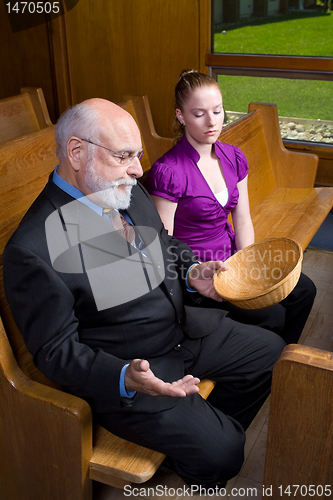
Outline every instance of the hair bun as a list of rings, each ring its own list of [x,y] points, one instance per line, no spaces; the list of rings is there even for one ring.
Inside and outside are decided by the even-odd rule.
[[[200,73],[197,70],[193,69],[183,69],[178,78],[178,82],[179,81],[183,78],[189,74],[194,73]]]

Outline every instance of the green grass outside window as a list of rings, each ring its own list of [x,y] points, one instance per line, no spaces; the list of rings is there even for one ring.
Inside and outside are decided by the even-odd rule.
[[[215,52],[265,54],[296,55],[333,57],[333,12],[299,12],[286,16],[274,16],[261,20],[257,20],[245,25],[222,26],[226,33],[215,33],[215,41],[214,48]],[[247,112],[248,104],[253,101],[272,103],[277,104],[279,116],[284,116],[310,119],[333,120],[333,81],[327,81],[252,77],[240,76],[228,76],[220,75],[218,80],[223,96],[225,110]]]
[[[222,26],[220,32],[216,32],[214,36],[214,52],[227,53],[238,53],[261,54],[317,56],[333,57],[333,12],[317,12],[301,12],[284,16],[273,16],[263,19],[250,22],[245,25]],[[221,31],[226,31],[225,35]]]

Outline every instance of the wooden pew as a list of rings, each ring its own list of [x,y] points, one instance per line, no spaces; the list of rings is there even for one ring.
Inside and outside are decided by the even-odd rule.
[[[284,147],[280,133],[277,107],[273,104],[251,103],[249,107],[249,113],[238,120],[224,127],[219,138],[220,141],[238,146],[243,151],[247,158],[249,166],[248,186],[251,214],[254,226],[256,242],[268,237],[287,237],[295,240],[305,249],[333,206],[333,188],[329,187],[314,188],[314,184],[318,161],[317,155],[289,151]],[[148,157],[152,162],[172,146],[172,140],[159,137],[155,131],[147,97],[143,96],[131,96],[131,100],[134,106],[137,120],[144,139]]]
[[[90,407],[84,400],[65,393],[36,369],[13,319],[4,294],[2,274],[2,257],[4,246],[25,212],[44,186],[57,161],[55,153],[55,127],[51,126],[21,138],[8,141],[0,145],[0,312],[4,328],[0,325],[0,489],[5,499],[46,500],[92,500],[92,479],[121,489],[132,482],[141,483],[151,478],[165,458],[163,454],[144,448],[119,438],[97,425],[93,427]],[[200,394],[206,398],[215,384],[204,380],[200,382]]]
[[[4,296],[1,280],[0,285],[0,311],[6,331],[1,330],[0,341],[1,365],[0,398],[2,403],[0,411],[0,444],[3,451],[0,461],[0,467],[7,473],[1,476],[0,491],[15,491],[11,497],[37,500],[41,498],[57,499],[61,498],[86,499],[91,498],[91,478],[120,488],[131,482],[142,482],[148,480],[162,463],[164,456],[120,439],[100,427],[92,428],[90,408],[84,401],[64,393],[37,371],[13,321]],[[309,227],[304,227],[300,219],[301,231],[287,219],[284,229],[290,237],[302,239],[304,247],[311,234],[320,224],[307,218],[306,203],[317,203],[319,221],[332,205],[332,189],[326,188],[318,190],[313,188],[317,157],[296,153],[299,157],[291,156],[289,166],[286,170],[287,159],[284,155],[278,170],[275,164],[273,137],[264,130],[265,106],[250,113],[238,122],[227,127],[222,133],[222,140],[239,144],[249,158],[250,170],[249,178],[251,210],[258,208],[254,226],[264,226],[278,200],[274,197],[277,189],[286,210],[300,205],[303,210],[296,210],[296,217],[305,217]],[[0,206],[0,253],[1,259],[4,245],[27,209],[46,183],[47,177],[56,164],[54,137],[54,126],[19,139],[10,141],[0,146],[0,191],[2,202]],[[292,165],[307,172],[304,176],[298,174],[289,187]],[[206,398],[212,387],[212,381],[202,381],[202,395]],[[138,108],[133,109],[134,104],[126,103],[127,108],[139,123]],[[73,471],[73,481],[68,481],[68,470]],[[281,221],[277,220],[275,229],[283,229]],[[164,141],[159,156],[168,143]],[[148,148],[149,141],[144,142],[144,149]],[[23,462],[18,460],[18,456],[26,458]],[[41,493],[36,496],[37,484]],[[30,418],[22,418],[27,412]],[[44,441],[50,446],[41,446]],[[21,482],[15,480],[19,474]],[[61,444],[61,450],[54,443]],[[43,425],[39,422],[42,414]]]
[[[333,353],[301,345],[288,345],[274,367],[268,427],[267,444],[264,478],[264,485],[272,489],[272,498],[282,498],[286,499],[292,497],[297,499],[308,498],[320,499],[324,497],[332,498],[333,483]],[[298,492],[294,485],[299,485]]]
[[[251,214],[255,231],[255,236],[257,241],[267,237],[277,237],[284,236],[295,240],[305,249],[333,206],[333,187],[315,188],[314,184],[318,161],[317,155],[289,151],[284,147],[280,133],[277,108],[272,104],[250,103],[249,108],[249,113],[242,118],[224,128],[220,137],[222,141],[238,146],[246,155],[249,165],[249,194]]]
[[[21,88],[21,94],[0,100],[0,142],[2,142],[31,133],[46,127],[52,126],[43,92],[41,88],[27,87]]]

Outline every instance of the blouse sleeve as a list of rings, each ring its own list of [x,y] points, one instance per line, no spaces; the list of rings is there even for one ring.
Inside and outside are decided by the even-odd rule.
[[[146,179],[145,186],[149,193],[169,200],[177,203],[179,199],[183,196],[185,189],[185,175],[181,176],[176,168],[164,163],[154,164],[149,171]]]
[[[238,177],[238,182],[239,182],[245,178],[248,174],[249,169],[248,164],[246,157],[242,151],[239,148],[235,147],[234,149],[236,161],[236,165]]]

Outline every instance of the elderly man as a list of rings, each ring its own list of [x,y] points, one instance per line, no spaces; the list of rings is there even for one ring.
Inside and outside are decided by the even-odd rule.
[[[219,301],[211,282],[215,269],[224,268],[222,262],[197,263],[188,246],[168,235],[148,194],[137,180],[143,174],[140,162],[142,147],[139,130],[129,114],[111,102],[100,99],[91,99],[69,109],[58,121],[56,135],[59,163],[41,194],[33,204],[7,245],[4,255],[4,276],[6,293],[13,315],[38,368],[49,378],[62,385],[64,389],[89,401],[96,418],[113,433],[132,441],[167,454],[172,467],[188,484],[224,482],[238,473],[243,461],[244,431],[269,393],[272,369],[285,344],[277,335],[263,329],[234,322],[218,309],[199,307],[202,295]],[[207,376],[218,382],[208,403],[198,393],[198,380]]]

